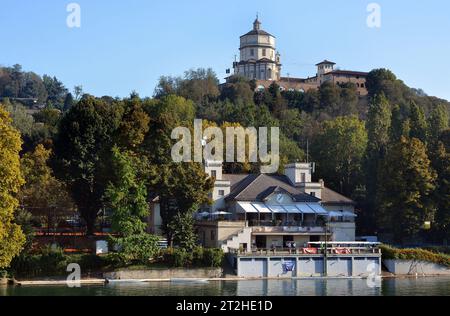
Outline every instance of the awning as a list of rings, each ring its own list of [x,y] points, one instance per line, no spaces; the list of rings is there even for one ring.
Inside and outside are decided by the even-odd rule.
[[[264,213],[268,214],[267,213],[271,214],[272,212],[265,204],[259,203],[252,203],[252,206],[260,213]]]
[[[327,215],[328,213],[320,204],[316,203],[308,203],[308,206],[312,209],[313,209],[316,214],[321,215]]]
[[[348,217],[358,217],[357,215],[351,212],[347,211],[345,211],[344,213],[343,211],[343,216]]]
[[[284,213],[284,214],[288,213],[282,206],[278,205],[267,205],[268,208],[274,213]]]
[[[238,205],[239,207],[237,211],[239,213],[258,213],[257,209],[254,208],[251,203],[239,202],[238,201]]]
[[[305,203],[300,203],[302,204],[296,204],[296,207],[302,212],[300,213],[309,214],[315,214],[314,210]]]
[[[332,211],[328,213],[328,217],[343,217],[343,213],[342,212]]]
[[[283,207],[288,211],[288,213],[296,214],[300,214],[302,213],[301,210],[294,205],[287,205]]]

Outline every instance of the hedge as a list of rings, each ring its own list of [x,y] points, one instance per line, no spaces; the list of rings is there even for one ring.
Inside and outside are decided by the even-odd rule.
[[[436,253],[428,250],[418,248],[416,249],[400,249],[396,248],[386,245],[382,245],[381,247],[383,259],[387,260],[391,259],[396,260],[411,260],[424,261],[439,264],[446,266],[450,268],[450,256],[445,254],[440,253]]]

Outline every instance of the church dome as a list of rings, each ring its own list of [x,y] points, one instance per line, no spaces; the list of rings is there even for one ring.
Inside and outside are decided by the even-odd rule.
[[[267,32],[261,29],[261,23],[258,17],[257,17],[253,24],[253,30],[241,36],[242,37],[252,35],[261,35],[270,36],[274,37],[274,36]]]

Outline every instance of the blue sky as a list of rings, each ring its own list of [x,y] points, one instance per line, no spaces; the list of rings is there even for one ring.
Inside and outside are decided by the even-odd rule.
[[[23,65],[24,69],[57,76],[70,89],[79,84],[83,85],[85,91],[95,95],[127,96],[134,89],[143,96],[151,96],[160,75],[178,75],[191,68],[212,67],[222,79],[238,51],[239,36],[250,30],[255,16],[259,12],[263,28],[277,37],[277,47],[282,55],[283,75],[306,77],[315,74],[314,64],[326,58],[335,61],[341,69],[366,71],[381,67],[389,68],[410,86],[424,89],[428,94],[450,99],[450,18],[450,2],[445,0],[416,1],[408,0],[276,0],[220,0],[122,0],[0,0],[0,64],[6,66],[18,63]],[[66,5],[75,1],[81,5],[81,28],[69,29],[66,24]],[[382,10],[381,29],[367,28],[367,5],[372,2],[380,3]]]

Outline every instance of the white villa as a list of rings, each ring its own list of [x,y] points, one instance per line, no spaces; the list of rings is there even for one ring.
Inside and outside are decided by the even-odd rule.
[[[224,174],[221,162],[205,162],[205,171],[209,176],[215,179],[215,186],[212,195],[213,205],[207,208],[203,208],[197,215],[197,227],[201,244],[206,247],[220,247],[226,252],[238,249],[250,251],[256,249],[287,248],[288,243],[296,243],[297,247],[302,247],[309,242],[329,241],[334,242],[350,242],[355,241],[355,202],[325,187],[324,181],[312,182],[312,177],[315,167],[313,163],[297,163],[286,166],[285,175],[243,174],[238,175]],[[157,198],[152,205],[151,217],[149,221],[149,232],[161,235],[161,225],[160,208]]]

